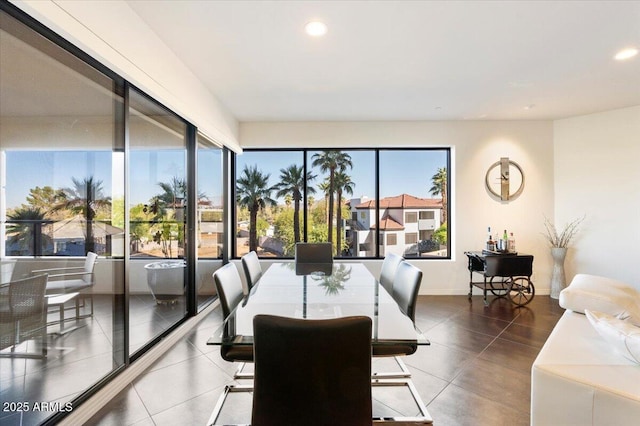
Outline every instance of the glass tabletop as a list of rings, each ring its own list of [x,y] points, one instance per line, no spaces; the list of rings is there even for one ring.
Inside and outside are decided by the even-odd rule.
[[[396,302],[362,263],[345,263],[297,265],[293,262],[272,264],[259,281],[207,342],[212,345],[253,345],[253,316],[260,314],[265,314],[306,319],[326,319],[358,315],[369,316],[372,320],[372,344],[381,346],[402,344],[429,345],[428,341],[414,325],[410,318],[401,311]]]

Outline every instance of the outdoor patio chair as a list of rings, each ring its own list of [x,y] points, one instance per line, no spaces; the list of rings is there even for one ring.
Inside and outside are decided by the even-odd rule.
[[[0,357],[44,358],[47,354],[47,311],[45,295],[45,290],[47,282],[47,274],[42,274],[7,283],[0,290],[0,351],[11,347],[11,353],[0,353]],[[27,352],[15,352],[16,346],[34,338],[41,338],[41,353]]]
[[[32,274],[48,273],[48,280],[46,290],[46,295],[62,294],[74,292],[80,292],[78,298],[83,300],[89,299],[91,308],[90,312],[87,316],[93,316],[93,309],[94,311],[92,288],[95,283],[94,269],[98,255],[92,252],[88,252],[85,259],[84,265],[79,267],[69,267],[42,269],[32,271]],[[78,314],[78,305],[76,305],[76,317],[81,318]]]

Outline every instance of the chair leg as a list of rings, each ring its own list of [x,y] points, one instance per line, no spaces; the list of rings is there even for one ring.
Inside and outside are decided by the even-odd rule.
[[[246,366],[246,362],[243,362],[239,364],[239,366],[234,375],[234,379],[253,379],[254,377],[253,373],[247,373],[243,372],[244,367]]]
[[[413,382],[409,379],[396,379],[392,380],[386,379],[374,379],[372,382],[372,386],[379,387],[386,387],[407,386],[422,416],[408,417],[399,416],[397,417],[374,417],[374,424],[385,423],[394,423],[423,424],[432,424],[433,420],[421,398]]]
[[[408,369],[400,356],[394,356],[394,358],[401,370],[400,372],[372,372],[372,379],[383,379],[404,378],[411,378],[411,373]]]
[[[253,385],[226,385],[223,392],[219,398],[213,411],[208,421],[207,422],[207,426],[211,426],[215,424],[221,412],[227,397],[229,393],[238,392],[253,392]]]
[[[93,295],[94,294],[91,293],[87,294],[80,294],[82,295],[83,303],[82,307],[86,307],[86,301],[87,297],[89,298],[90,302],[90,312],[89,314],[79,315],[79,307],[77,304],[76,311],[76,318],[80,319],[85,318],[92,317],[94,314],[94,306]]]
[[[42,328],[41,340],[42,348],[42,358],[46,358],[47,356],[47,334],[46,317],[47,315],[46,308],[43,317],[43,323],[45,324]]]
[[[18,358],[39,359],[43,359],[47,357],[47,332],[46,325],[41,328],[41,339],[42,349],[40,353],[34,352],[16,352],[16,346],[20,344],[19,336],[20,328],[19,322],[16,326],[16,331],[15,335],[16,337],[14,340],[9,353],[0,353],[0,358]]]

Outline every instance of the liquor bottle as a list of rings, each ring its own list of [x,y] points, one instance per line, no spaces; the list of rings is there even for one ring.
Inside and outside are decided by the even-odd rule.
[[[492,228],[488,227],[488,240],[486,244],[486,250],[491,251],[495,251],[495,243],[492,237],[491,233],[491,229]]]
[[[508,236],[507,231],[505,228],[502,238],[501,250],[504,251],[508,251]]]
[[[509,252],[514,252],[516,251],[515,238],[513,234],[513,232],[511,232],[508,240],[508,244],[507,247]]]

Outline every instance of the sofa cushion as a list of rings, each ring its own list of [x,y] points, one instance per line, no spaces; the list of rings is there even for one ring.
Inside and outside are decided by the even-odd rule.
[[[561,291],[559,298],[560,307],[576,312],[583,313],[587,310],[601,312],[624,319],[628,318],[634,325],[640,325],[640,293],[628,284],[612,279],[599,276],[584,274],[577,274],[568,287]]]
[[[609,345],[626,358],[631,361],[640,364],[640,328],[628,322],[604,313],[585,310],[585,314],[592,325],[595,329]]]

